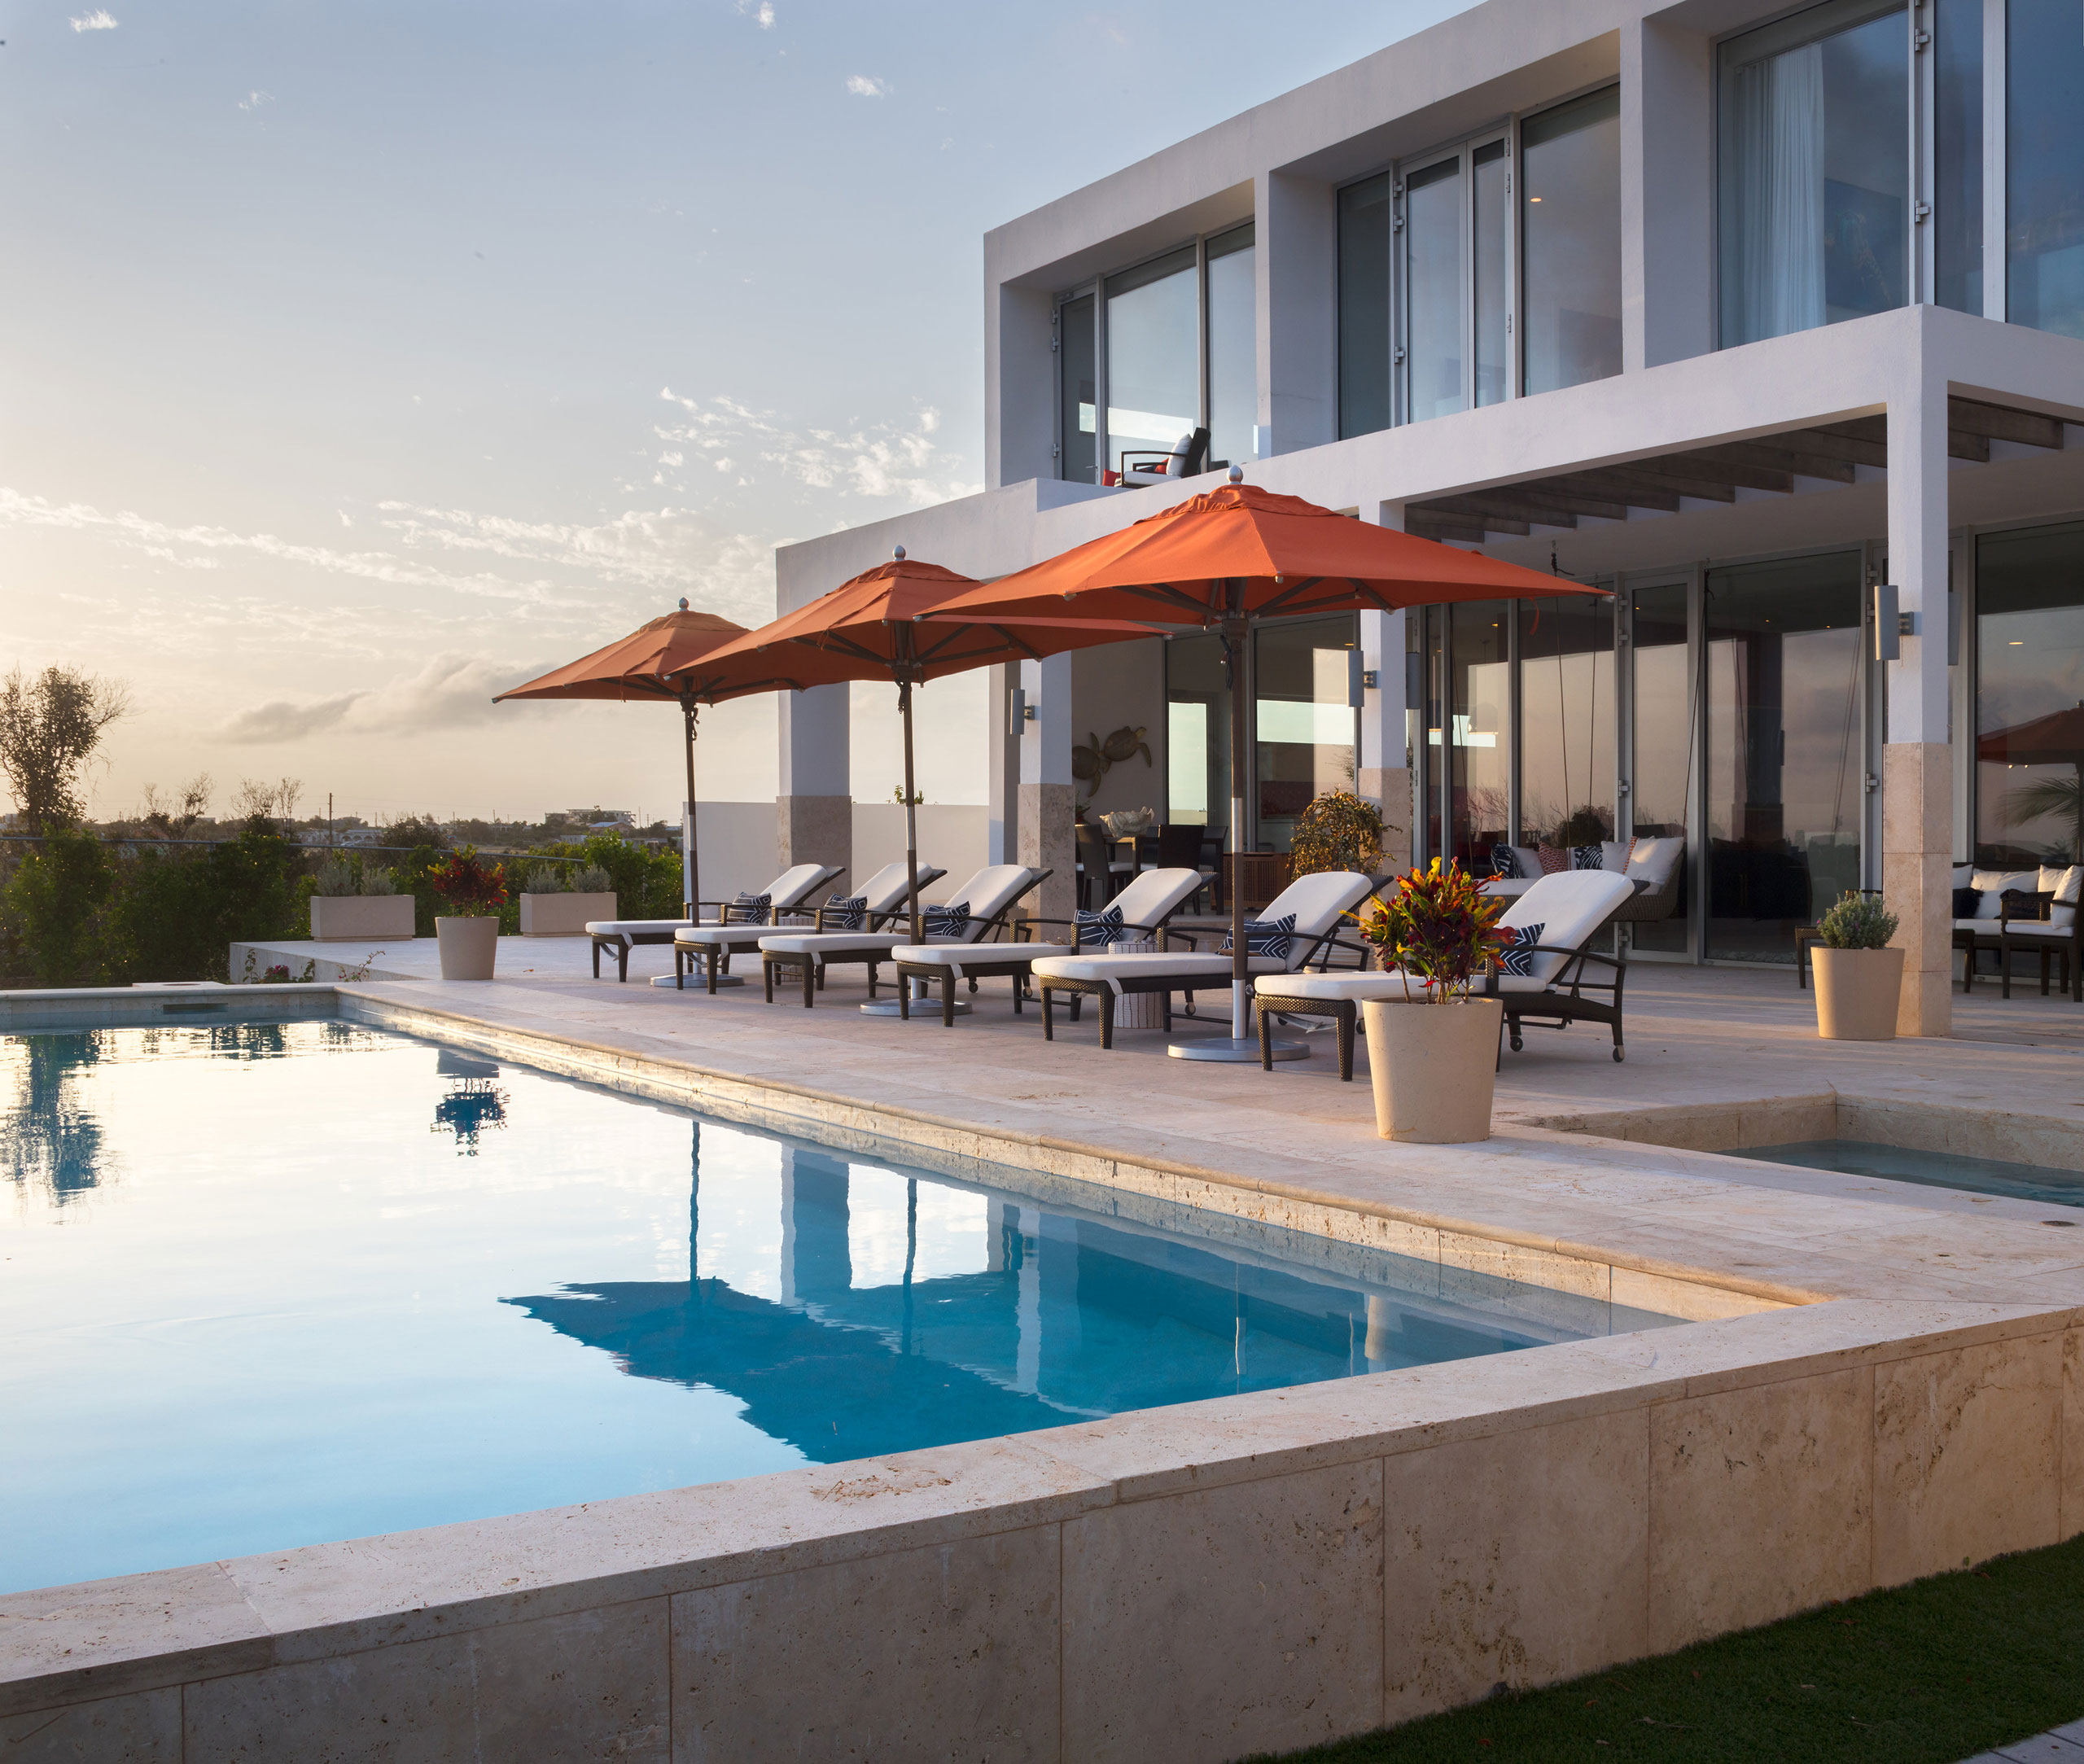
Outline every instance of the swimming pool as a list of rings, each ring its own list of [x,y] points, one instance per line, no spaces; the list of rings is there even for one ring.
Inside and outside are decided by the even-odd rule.
[[[9,1442],[0,1459],[0,1591],[12,1591],[1018,1432],[1141,1408],[1653,1327],[1674,1320],[1209,1215],[1207,1237],[1111,1216],[1112,1191],[1037,1200],[1009,1170],[974,1181],[831,1150],[357,1025],[330,1021],[106,1028],[0,1037],[0,1397]]]
[[[1736,1149],[1732,1156],[2069,1207],[2084,1207],[2084,1172],[1854,1140],[1829,1139]]]

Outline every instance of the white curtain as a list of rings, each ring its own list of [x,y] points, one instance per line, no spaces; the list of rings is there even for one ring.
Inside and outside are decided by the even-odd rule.
[[[1736,182],[1740,216],[1738,340],[1757,340],[1820,326],[1825,320],[1823,45],[1819,42],[1740,68],[1735,78]]]

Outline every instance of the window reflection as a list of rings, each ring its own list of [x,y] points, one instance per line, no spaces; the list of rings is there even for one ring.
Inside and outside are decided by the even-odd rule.
[[[1229,819],[1229,689],[1219,635],[1205,634],[1176,638],[1165,644],[1167,718],[1168,821],[1227,829]]]
[[[1649,838],[1688,836],[1692,822],[1696,741],[1695,699],[1688,669],[1688,587],[1681,583],[1636,589],[1631,592],[1631,830],[1634,836]],[[1684,953],[1688,943],[1688,864],[1681,871],[1679,895],[1670,917],[1632,926],[1631,941],[1636,949]]]
[[[1097,379],[1094,297],[1089,294],[1065,303],[1060,309],[1058,330],[1060,385],[1061,475],[1066,479],[1088,483],[1098,483]]]
[[[1706,613],[1708,710],[1709,955],[1721,959],[1790,962],[1794,932],[1848,890],[1858,888],[1863,812],[1860,554],[1854,552],[1710,571]]]
[[[1500,139],[1476,148],[1470,157],[1474,200],[1473,263],[1475,361],[1474,398],[1479,406],[1503,401],[1507,395],[1508,337],[1507,306],[1508,245],[1511,221],[1505,141]]]
[[[1720,159],[1723,346],[1732,346],[1898,307],[1906,303],[1907,281],[1909,30],[1902,9],[1872,18],[1861,0],[1849,0],[1748,34],[1723,48]]]
[[[1941,305],[1979,315],[1983,312],[1983,0],[1938,0],[1936,18],[1935,242],[1936,300]]]
[[[2073,336],[2084,336],[2084,23],[2078,7],[2061,0],[2011,0],[2007,14],[2007,305],[2011,322]]]
[[[1342,189],[1339,194],[1338,278],[1339,433],[1344,438],[1387,428],[1392,421],[1390,283],[1393,208],[1392,177],[1386,173]]]
[[[1508,839],[1510,816],[1511,724],[1508,602],[1461,602],[1449,606],[1450,720],[1442,734],[1447,746],[1451,854],[1468,867],[1487,869],[1491,848]]]
[[[1618,89],[1610,88],[1530,119],[1522,126],[1523,236],[1522,320],[1524,390],[1530,395],[1618,374],[1622,370]]]
[[[1463,372],[1462,252],[1462,183],[1460,160],[1456,156],[1412,173],[1405,182],[1406,250],[1405,277],[1408,401],[1410,420],[1422,420],[1461,410],[1468,405]]]
[[[1295,819],[1312,799],[1327,791],[1354,789],[1355,715],[1348,701],[1348,654],[1358,637],[1355,616],[1346,615],[1261,628],[1255,634],[1257,825],[1255,843],[1260,849],[1289,850]]]
[[[1256,303],[1254,230],[1250,224],[1206,241],[1208,424],[1211,433],[1209,466],[1211,470],[1254,457],[1253,430],[1257,414]]]
[[[2021,868],[2047,862],[2084,861],[2084,827],[2080,827],[2080,779],[2084,779],[2084,524],[1985,536],[1978,544],[1977,859],[1993,867]]]
[[[1191,246],[1107,281],[1106,420],[1109,468],[1121,471],[1123,453],[1171,453],[1182,436],[1198,427],[1201,409],[1196,253]]]
[[[1613,609],[1609,602],[1575,595],[1518,602],[1521,742],[1519,843],[1570,847],[1614,838],[1615,707]]]

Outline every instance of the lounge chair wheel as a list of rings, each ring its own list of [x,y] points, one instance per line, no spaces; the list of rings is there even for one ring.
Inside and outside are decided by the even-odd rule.
[[[1522,1036],[1516,1025],[1511,1031],[1509,1038],[1509,1045],[1512,1050],[1517,1053],[1521,1051],[1523,1048]]]
[[[1615,1063],[1622,1063],[1625,1059],[1625,1050],[1622,1047],[1617,1045],[1613,1050],[1613,1058]]]

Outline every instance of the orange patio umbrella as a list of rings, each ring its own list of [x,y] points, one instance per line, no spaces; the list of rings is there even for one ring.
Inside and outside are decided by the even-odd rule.
[[[984,666],[1035,659],[1066,650],[1162,634],[1149,624],[1076,615],[1053,608],[1040,617],[919,622],[926,610],[979,583],[935,564],[909,559],[900,545],[891,561],[865,572],[810,603],[703,655],[690,672],[701,679],[706,703],[752,694],[860,680],[891,680],[896,686],[902,721],[909,913],[914,940],[922,936],[918,902],[912,700],[915,684]]]
[[[1305,501],[1243,484],[1241,470],[1232,466],[1228,485],[1190,497],[1128,527],[989,584],[958,593],[933,611],[928,623],[1081,614],[1102,619],[1137,619],[1220,629],[1231,684],[1231,851],[1241,852],[1245,818],[1244,778],[1247,765],[1246,706],[1238,659],[1250,629],[1267,619],[1359,610],[1389,610],[1449,602],[1605,591],[1355,519]],[[1249,968],[1241,887],[1231,886],[1233,961],[1232,1041],[1176,1044],[1171,1051],[1184,1057],[1258,1059],[1257,1043],[1246,1036]]]
[[[688,815],[685,910],[690,921],[698,917],[698,857],[694,826],[696,797],[694,756],[698,706],[716,701],[705,694],[697,663],[707,654],[744,634],[746,628],[711,614],[692,611],[683,597],[676,611],[651,620],[628,636],[539,678],[496,696],[494,703],[513,699],[578,699],[675,703],[681,707],[684,718]]]
[[[2067,764],[2077,768],[2080,803],[2084,801],[2084,703],[2075,707],[2057,711],[2021,724],[1990,732],[1978,738],[1977,759],[1985,763],[2014,765]],[[2084,842],[2084,817],[2081,817],[2073,834],[2077,839]],[[2073,847],[2084,856],[2084,844]]]

